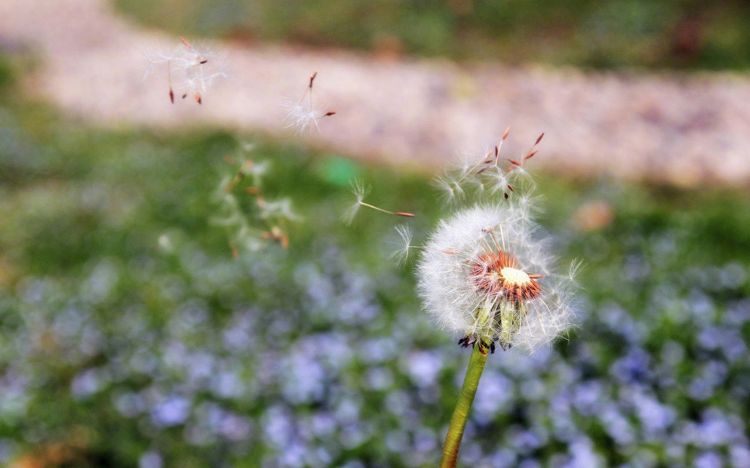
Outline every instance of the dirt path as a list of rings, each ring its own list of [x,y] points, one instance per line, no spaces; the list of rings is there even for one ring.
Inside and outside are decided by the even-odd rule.
[[[284,127],[282,103],[286,97],[299,97],[312,70],[320,72],[316,84],[317,102],[339,114],[322,122],[320,132],[306,136],[317,144],[341,152],[396,163],[439,166],[461,154],[480,152],[493,143],[507,125],[513,127],[509,150],[521,152],[541,130],[546,134],[539,163],[557,169],[588,174],[610,173],[619,177],[656,179],[688,186],[710,181],[737,184],[750,182],[750,78],[738,74],[708,74],[683,77],[660,75],[585,74],[572,69],[508,68],[496,65],[465,67],[442,61],[382,61],[347,53],[320,53],[275,47],[218,46],[228,57],[230,76],[207,94],[202,107],[186,101],[171,106],[166,96],[166,84],[155,77],[143,82],[144,51],[174,48],[178,39],[146,31],[115,15],[105,0],[1,0],[0,5],[0,42],[27,44],[43,56],[43,64],[33,80],[33,89],[68,112],[103,125],[127,123],[162,126],[207,123],[294,137]]]

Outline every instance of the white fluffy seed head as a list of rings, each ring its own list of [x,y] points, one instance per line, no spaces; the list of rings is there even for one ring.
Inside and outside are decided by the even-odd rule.
[[[536,226],[531,220],[528,204],[505,203],[501,204],[479,205],[460,211],[451,218],[441,222],[424,248],[418,268],[418,288],[424,307],[440,326],[460,336],[471,336],[485,340],[499,340],[503,348],[514,346],[530,351],[551,341],[570,326],[573,315],[572,297],[574,282],[570,275],[560,276],[553,272],[553,260],[543,239],[536,239]],[[485,255],[501,253],[509,255],[515,263],[513,269],[506,270],[508,284],[537,281],[540,291],[533,294],[499,288],[492,291],[479,286],[477,271],[482,271]]]

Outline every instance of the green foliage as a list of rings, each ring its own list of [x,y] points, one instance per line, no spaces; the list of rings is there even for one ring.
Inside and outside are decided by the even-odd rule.
[[[76,466],[131,466],[155,456],[169,466],[341,465],[353,460],[386,466],[434,465],[468,354],[429,322],[416,301],[412,273],[388,260],[395,219],[364,210],[349,228],[339,218],[351,201],[347,180],[359,175],[374,188],[369,198],[379,205],[419,213],[412,221],[419,244],[443,211],[426,175],[358,164],[339,155],[314,153],[302,147],[247,135],[242,139],[258,143],[252,157],[271,163],[264,190],[269,196],[290,197],[304,220],[291,227],[289,250],[273,246],[233,258],[225,230],[210,223],[218,207],[214,194],[224,176],[237,169],[224,162],[242,146],[233,135],[218,129],[189,129],[171,132],[125,129],[105,132],[68,121],[41,106],[15,99],[9,89],[1,94],[0,182],[0,386],[0,456],[42,458],[60,445],[69,451],[58,463]],[[537,181],[547,209],[540,220],[555,235],[563,260],[584,259],[581,325],[568,339],[531,357],[501,352],[490,357],[467,433],[461,461],[496,466],[513,466],[528,458],[558,466],[583,439],[609,465],[634,459],[688,466],[700,456],[741,457],[747,418],[749,325],[750,203],[743,194],[727,191],[680,192],[608,181],[581,183],[542,176]],[[612,209],[613,220],[592,231],[580,231],[576,213],[590,200],[605,202]],[[689,439],[702,428],[714,435],[719,423],[727,425],[720,439]]]
[[[461,59],[497,59],[509,62],[535,62],[605,68],[619,67],[741,69],[750,65],[750,8],[742,2],[723,0],[717,2],[629,0],[554,0],[542,1],[514,0],[388,1],[312,0],[297,1],[187,0],[117,0],[121,10],[157,27],[170,29],[176,33],[291,42],[309,46],[341,46],[369,50],[400,48],[410,54],[451,57]]]

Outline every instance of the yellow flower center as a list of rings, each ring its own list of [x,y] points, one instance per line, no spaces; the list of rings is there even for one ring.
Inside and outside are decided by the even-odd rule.
[[[500,270],[500,274],[505,281],[508,285],[517,286],[523,286],[527,285],[531,283],[531,279],[527,273],[522,270],[516,268],[510,267],[505,267]]]
[[[516,302],[534,299],[540,295],[541,287],[537,280],[542,276],[537,274],[529,274],[518,268],[518,263],[512,255],[502,251],[482,253],[472,266],[471,275],[474,284],[481,290],[494,295],[502,294],[507,298]]]

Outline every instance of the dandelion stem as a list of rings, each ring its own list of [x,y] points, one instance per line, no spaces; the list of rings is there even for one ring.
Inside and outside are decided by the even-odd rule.
[[[462,388],[452,416],[448,432],[446,436],[441,464],[441,468],[451,468],[456,466],[462,437],[480,379],[487,360],[489,349],[479,343],[475,344],[467,369]]]

